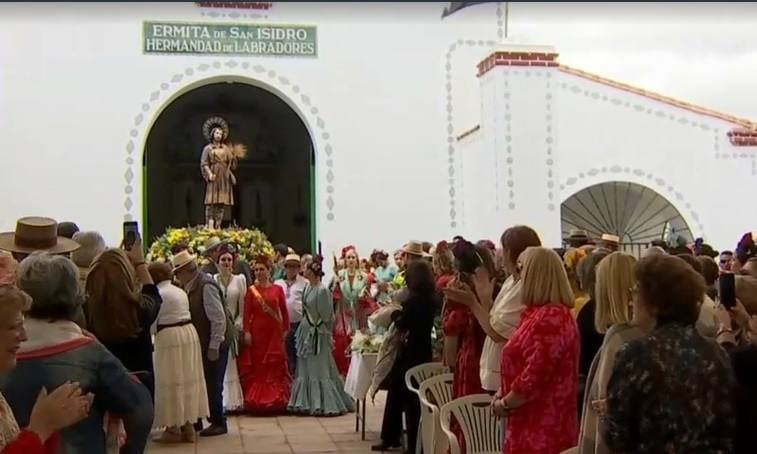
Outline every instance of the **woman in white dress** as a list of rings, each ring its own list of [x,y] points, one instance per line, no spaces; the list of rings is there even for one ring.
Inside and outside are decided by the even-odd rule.
[[[233,246],[224,243],[220,247],[216,265],[219,272],[213,276],[222,291],[226,308],[230,319],[234,321],[236,328],[235,332],[242,332],[242,317],[244,313],[244,299],[247,289],[246,279],[243,274],[234,275],[232,272],[237,256]],[[225,374],[223,400],[225,410],[232,413],[242,411],[244,406],[244,401],[237,366],[237,360],[239,349],[243,347],[237,338],[229,339],[229,357]],[[231,331],[227,329],[227,334]]]
[[[148,269],[153,280],[156,284],[162,299],[162,303],[153,330],[155,334],[155,371],[156,379],[154,428],[167,428],[156,441],[171,443],[195,441],[196,436],[193,423],[209,416],[208,400],[203,369],[202,353],[199,338],[191,319],[187,294],[180,288],[171,283],[172,269],[167,263],[151,263]]]

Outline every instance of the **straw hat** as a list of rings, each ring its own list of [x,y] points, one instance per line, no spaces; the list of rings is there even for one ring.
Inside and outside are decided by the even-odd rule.
[[[588,234],[585,230],[579,229],[571,229],[569,232],[569,236],[566,238],[569,240],[588,240]]]
[[[606,242],[618,244],[620,243],[620,239],[618,236],[610,234],[604,234],[601,236],[601,240]]]
[[[28,254],[37,251],[44,251],[53,254],[65,254],[79,249],[80,244],[70,239],[57,236],[58,225],[56,221],[50,218],[42,217],[26,217],[18,219],[15,231],[11,232],[0,233],[0,249],[12,252]]]
[[[214,236],[207,239],[204,245],[204,254],[209,255],[213,253],[223,242],[219,237]]]
[[[187,250],[183,250],[173,256],[172,261],[173,272],[175,272],[181,268],[195,261],[198,256],[190,254]]]
[[[301,265],[301,260],[300,256],[296,254],[290,253],[285,257],[284,264],[295,263],[299,265],[300,263]]]
[[[406,254],[421,257],[430,257],[430,254],[426,253],[423,249],[423,243],[418,241],[413,240],[408,242],[403,248],[402,251]]]

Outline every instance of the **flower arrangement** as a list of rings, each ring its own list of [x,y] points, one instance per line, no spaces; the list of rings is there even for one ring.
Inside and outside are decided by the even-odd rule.
[[[239,252],[240,258],[250,262],[257,256],[262,255],[274,256],[273,247],[264,233],[257,229],[228,228],[224,229],[210,229],[204,226],[195,227],[168,228],[165,233],[154,241],[150,247],[146,259],[150,261],[164,262],[170,260],[173,248],[182,245],[186,246],[190,253],[203,256],[208,239],[215,237],[236,247]]]
[[[354,333],[350,348],[352,352],[356,352],[364,354],[369,353],[378,353],[380,347],[384,339],[383,335],[372,333],[363,333],[359,331]]]

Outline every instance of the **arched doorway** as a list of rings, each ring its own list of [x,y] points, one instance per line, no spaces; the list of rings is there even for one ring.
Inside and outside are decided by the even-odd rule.
[[[582,229],[588,232],[590,236],[597,238],[606,233],[619,236],[624,250],[637,255],[652,241],[656,239],[667,240],[674,236],[683,237],[688,243],[693,240],[690,228],[676,207],[658,193],[645,186],[634,183],[614,181],[594,185],[575,193],[561,204],[561,216],[563,237],[567,237],[571,229]]]
[[[288,104],[276,95],[262,88],[239,82],[222,82],[207,84],[191,90],[174,99],[158,116],[147,136],[144,155],[144,228],[147,238],[152,240],[171,227],[204,224],[204,197],[205,185],[200,172],[200,157],[206,142],[202,130],[203,124],[210,116],[221,116],[229,123],[231,142],[247,145],[249,155],[240,162],[235,174],[238,182],[235,188],[236,205],[229,215],[230,222],[243,227],[258,227],[267,234],[273,243],[282,242],[299,251],[311,251],[314,241],[314,154],[313,143],[304,122]]]

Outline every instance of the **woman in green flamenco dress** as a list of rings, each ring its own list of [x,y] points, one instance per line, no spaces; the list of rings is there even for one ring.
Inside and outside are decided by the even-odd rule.
[[[306,268],[304,274],[310,283],[303,292],[303,319],[296,332],[297,374],[293,384],[288,409],[291,413],[321,416],[338,416],[354,410],[354,401],[344,392],[344,384],[338,370],[332,353],[333,341],[332,333],[334,316],[332,294],[321,282],[323,274],[321,256],[316,256]]]

